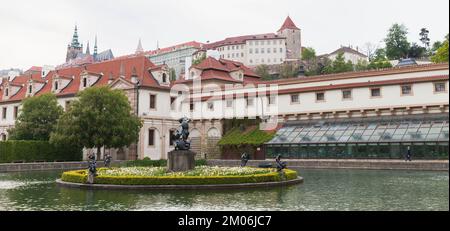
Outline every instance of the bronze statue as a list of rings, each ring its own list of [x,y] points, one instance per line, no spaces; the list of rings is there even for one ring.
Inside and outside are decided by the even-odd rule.
[[[187,140],[189,135],[189,122],[190,120],[186,117],[182,117],[184,118],[179,119],[179,123],[181,124],[179,128],[175,133],[172,138],[174,139],[175,150],[189,150],[190,148],[190,142]]]

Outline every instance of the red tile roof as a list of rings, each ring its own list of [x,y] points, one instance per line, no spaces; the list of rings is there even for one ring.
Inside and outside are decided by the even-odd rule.
[[[232,82],[242,82],[231,77],[230,73],[234,71],[242,70],[244,75],[244,82],[253,82],[258,81],[260,77],[249,68],[243,64],[239,62],[223,59],[218,60],[212,57],[208,57],[199,64],[192,67],[194,68],[202,70],[201,80],[208,80],[212,79],[221,80]],[[181,79],[174,83],[180,83],[191,82],[192,79],[185,80]]]
[[[299,29],[292,20],[289,16],[288,16],[282,26],[278,31],[279,32],[286,29],[295,29],[299,30]]]
[[[110,77],[112,74],[113,80],[118,79],[123,74],[124,79],[131,82],[131,76],[134,68],[140,82],[140,86],[164,89],[168,90],[169,88],[165,86],[160,86],[149,71],[156,66],[145,56],[142,55],[125,58],[121,58],[87,65],[80,67],[72,67],[51,71],[47,75],[45,79],[40,78],[40,73],[36,73],[30,76],[29,74],[15,77],[11,83],[14,84],[25,84],[30,79],[44,83],[46,84],[44,86],[36,95],[52,92],[52,80],[55,74],[57,74],[61,77],[69,79],[74,77],[68,85],[57,94],[58,96],[73,95],[79,91],[80,81],[80,74],[84,71],[99,76],[98,80],[95,84],[95,86],[107,85]],[[18,93],[3,102],[8,101],[18,101],[24,99],[26,95],[26,87],[22,87]],[[3,88],[0,88],[0,102],[2,102]]]

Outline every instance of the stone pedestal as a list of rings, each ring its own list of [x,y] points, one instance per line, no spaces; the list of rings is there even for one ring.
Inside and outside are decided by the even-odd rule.
[[[174,150],[168,153],[168,159],[167,163],[168,171],[175,172],[189,171],[195,168],[195,158],[196,152],[195,152],[188,150]]]

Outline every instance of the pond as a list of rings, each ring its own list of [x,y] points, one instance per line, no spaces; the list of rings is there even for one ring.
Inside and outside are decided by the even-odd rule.
[[[147,210],[152,211],[171,210],[192,210],[196,211],[213,210],[292,210],[312,211],[333,210],[345,211],[366,210],[449,210],[449,177],[448,172],[359,170],[324,170],[300,169],[298,173],[306,179],[303,184],[281,188],[241,190],[213,191],[127,191],[86,190],[66,188],[57,186],[55,180],[60,177],[61,171],[9,173],[0,173],[0,210],[132,210]]]

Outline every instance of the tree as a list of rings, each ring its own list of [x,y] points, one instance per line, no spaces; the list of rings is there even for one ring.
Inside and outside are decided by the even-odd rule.
[[[385,41],[386,45],[386,55],[388,59],[396,59],[405,58],[408,56],[408,52],[410,47],[410,44],[407,39],[407,29],[404,25],[394,24],[389,30],[387,36],[384,41]]]
[[[370,62],[367,68],[370,69],[374,69],[391,68],[392,66],[392,65],[389,61],[386,56],[386,52],[384,48],[380,48],[375,51],[373,59]]]
[[[199,64],[207,58],[206,55],[206,53],[203,53],[202,55],[193,61],[192,65],[195,66],[193,65],[197,65]]]
[[[370,62],[371,61],[372,61],[375,55],[375,51],[377,50],[377,45],[373,44],[369,42],[368,42],[364,44],[364,49],[367,56]]]
[[[310,47],[306,48],[302,51],[302,57],[301,57],[303,61],[311,61],[315,59],[316,59],[316,53],[314,49]]]
[[[367,70],[368,68],[369,63],[365,60],[358,60],[357,64],[354,65],[354,70],[356,71],[360,71]]]
[[[61,118],[58,122],[55,132],[52,133],[50,141],[57,144],[67,142],[87,148],[97,148],[97,159],[99,159],[101,147],[110,148],[119,148],[128,146],[138,140],[140,128],[142,127],[142,123],[136,115],[131,114],[132,110],[127,98],[123,92],[119,90],[112,90],[108,87],[92,87],[81,92],[77,95],[79,99],[73,102],[70,109]]]
[[[424,44],[424,46],[428,51],[430,44],[430,40],[428,36],[429,35],[429,31],[425,28],[422,28],[420,34],[419,33],[420,37],[420,41]]]
[[[417,43],[413,43],[410,48],[408,52],[408,57],[411,58],[420,58],[425,56],[427,52],[426,48],[424,47],[419,46]]]
[[[343,52],[340,52],[336,57],[334,61],[329,65],[324,68],[324,72],[327,74],[338,73],[353,71],[354,70],[353,65],[351,62],[352,61],[345,61],[344,54]]]
[[[53,131],[58,119],[59,119],[63,112],[63,108],[58,105],[56,96],[52,94],[44,94],[42,95],[28,98],[23,101],[22,110],[15,123],[15,127],[9,130],[11,140],[35,140],[48,141],[51,133]]]
[[[255,73],[260,76],[261,76],[262,81],[263,80],[271,80],[272,78],[272,77],[269,72],[269,66],[268,66],[264,64],[261,65],[257,66],[255,70]]]
[[[436,63],[449,62],[449,42],[448,37],[447,35],[447,40],[442,43],[441,47],[437,50],[435,55],[431,57],[431,60]]]

